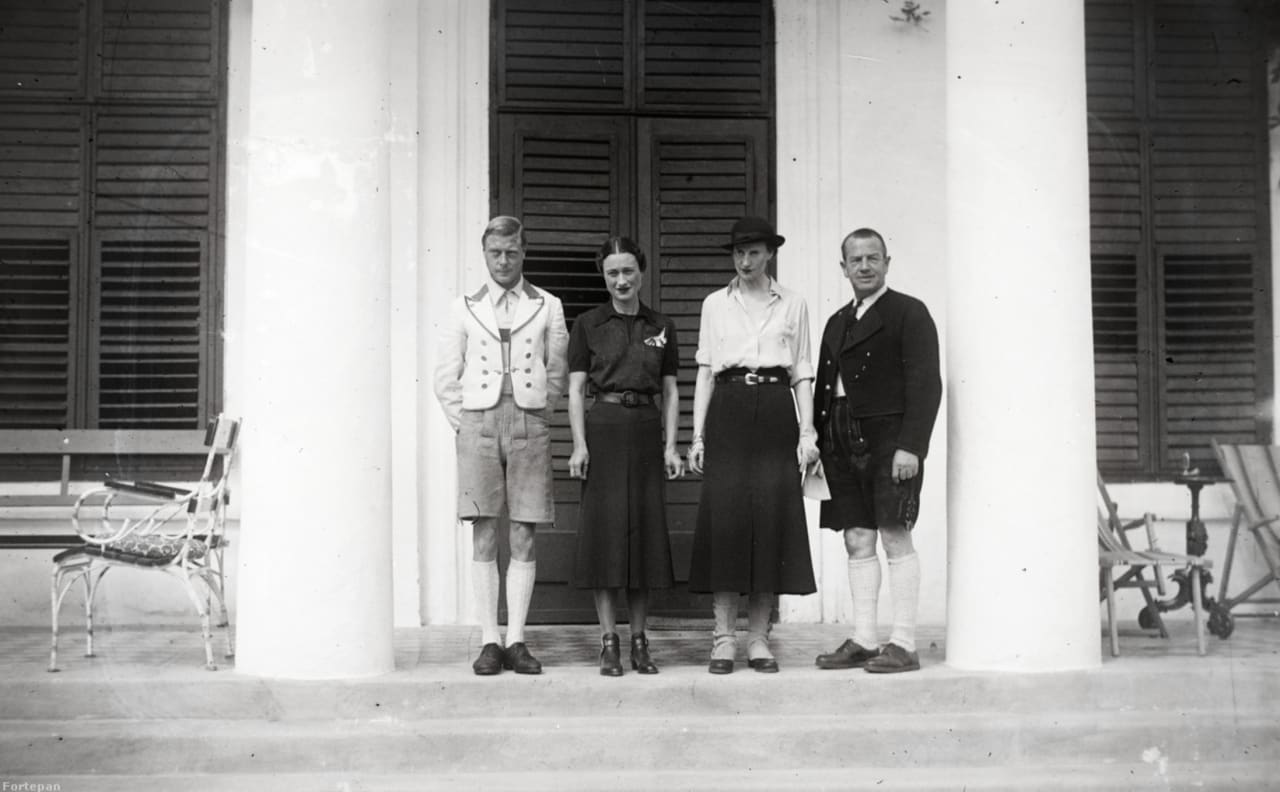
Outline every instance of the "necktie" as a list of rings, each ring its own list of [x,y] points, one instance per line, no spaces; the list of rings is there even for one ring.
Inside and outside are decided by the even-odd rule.
[[[862,304],[862,300],[857,300],[853,306],[848,320],[846,324],[846,332],[845,334],[846,340],[852,337],[855,326],[858,320],[858,310]]]
[[[508,290],[503,293],[499,301],[499,317],[501,322],[505,325],[510,325],[515,297],[512,291]]]

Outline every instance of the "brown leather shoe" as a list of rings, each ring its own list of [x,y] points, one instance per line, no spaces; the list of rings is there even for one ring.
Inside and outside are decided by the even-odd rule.
[[[909,651],[893,643],[889,643],[880,651],[879,655],[866,661],[865,670],[872,673],[896,673],[919,670],[921,666],[919,662],[918,653],[914,651]]]
[[[473,664],[473,670],[476,675],[495,675],[501,673],[503,666],[503,648],[496,643],[488,643],[483,646],[480,654]]]
[[[856,643],[852,639],[848,639],[832,653],[818,655],[815,661],[816,666],[820,669],[846,669],[862,667],[870,660],[880,654],[879,648],[867,649]]]
[[[506,648],[503,655],[503,667],[509,670],[513,670],[519,674],[540,674],[542,670],[541,663],[530,654],[524,642],[517,642]]]
[[[600,674],[606,676],[623,676],[623,669],[620,658],[620,642],[617,633],[610,633],[602,637],[602,647],[599,660]]]

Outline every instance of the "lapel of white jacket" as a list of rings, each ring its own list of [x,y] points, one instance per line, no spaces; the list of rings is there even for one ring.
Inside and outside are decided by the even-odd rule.
[[[545,300],[541,294],[526,280],[524,284],[524,294],[517,306],[516,312],[512,320],[511,330],[513,333],[525,326],[543,307]]]
[[[467,309],[481,326],[486,331],[496,340],[500,340],[497,318],[493,303],[488,296],[488,283],[479,289],[475,294],[465,297],[464,301]]]

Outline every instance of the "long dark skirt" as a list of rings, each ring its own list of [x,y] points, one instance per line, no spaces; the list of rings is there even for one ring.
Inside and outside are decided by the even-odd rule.
[[[725,382],[715,384],[704,428],[705,444],[703,481],[692,550],[689,590],[698,593],[716,592],[810,594],[816,590],[810,555],[800,476],[796,455],[799,433],[791,390],[783,385],[753,385]]]
[[[673,584],[672,560],[666,520],[662,422],[656,406],[630,407],[598,401],[586,415],[586,439],[590,456],[587,480],[583,483],[575,567],[576,587],[587,589],[618,588],[670,588]]]

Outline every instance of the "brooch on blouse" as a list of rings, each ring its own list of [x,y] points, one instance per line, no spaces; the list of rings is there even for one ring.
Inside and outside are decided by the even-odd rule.
[[[644,339],[644,344],[647,346],[651,346],[659,348],[665,348],[667,341],[666,334],[666,330],[665,326],[660,333],[654,336]]]

